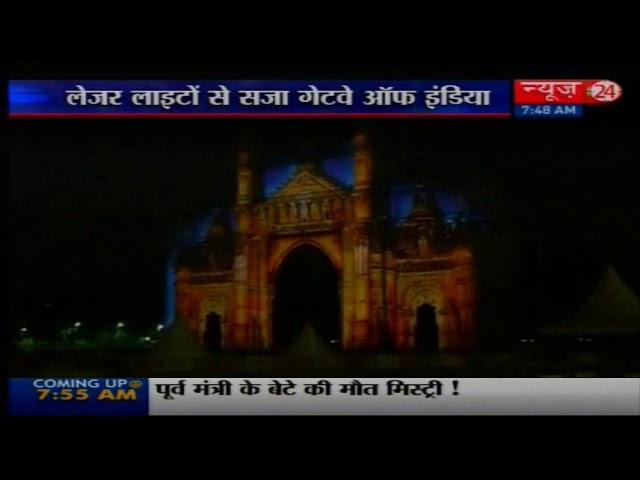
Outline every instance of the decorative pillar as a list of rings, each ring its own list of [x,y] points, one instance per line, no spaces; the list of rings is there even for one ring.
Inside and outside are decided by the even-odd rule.
[[[249,319],[248,262],[252,260],[250,238],[252,231],[253,174],[250,162],[250,152],[249,143],[244,139],[240,145],[237,161],[237,189],[235,210],[238,238],[237,238],[234,268],[235,283],[236,311],[234,324],[232,328],[233,346],[237,349],[246,350],[250,345]]]
[[[353,287],[355,312],[352,334],[352,348],[357,349],[365,349],[370,347],[370,339],[376,324],[376,313],[372,311],[371,298],[371,285],[370,270],[371,262],[370,248],[371,200],[372,168],[372,152],[366,133],[358,133],[354,139],[354,169],[355,175],[354,190],[352,196],[354,229],[351,233],[352,237],[354,256],[354,268]]]
[[[342,290],[341,298],[342,302],[342,344],[344,350],[354,350],[353,331],[353,326],[355,319],[354,296],[354,265],[353,242],[351,236],[351,228],[347,226],[343,228],[342,237],[343,243],[342,247],[343,251]]]
[[[268,350],[271,345],[271,334],[269,308],[269,296],[268,273],[268,243],[266,231],[263,231],[258,241],[258,258],[259,262],[258,277],[258,294],[259,298],[258,305],[258,318],[260,329],[260,341],[259,350]]]

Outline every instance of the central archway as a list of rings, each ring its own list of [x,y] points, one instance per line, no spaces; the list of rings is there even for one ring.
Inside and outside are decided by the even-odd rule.
[[[291,251],[282,262],[275,276],[275,293],[273,307],[273,340],[274,350],[280,351],[291,345],[306,325],[310,324],[315,332],[325,344],[334,347],[338,346],[341,336],[339,289],[339,274],[332,262],[323,251],[313,245],[303,244]]]
[[[418,352],[429,353],[437,352],[439,348],[438,333],[438,326],[436,320],[436,311],[434,306],[429,304],[422,304],[417,309],[416,314],[415,337],[415,347]]]
[[[221,347],[222,334],[221,325],[221,316],[215,312],[210,312],[205,319],[205,323],[203,335],[203,343],[206,349],[213,351],[218,351]]]

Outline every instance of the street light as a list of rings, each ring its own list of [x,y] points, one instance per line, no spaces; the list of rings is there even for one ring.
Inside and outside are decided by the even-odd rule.
[[[21,333],[27,333],[28,331],[27,327],[22,327],[20,330]]]
[[[124,322],[118,322],[116,326],[116,328],[118,328],[119,329],[124,327],[125,326]]]
[[[156,331],[160,332],[161,331],[164,329],[164,325],[162,324],[158,324],[156,328]]]
[[[77,328],[78,328],[82,326],[82,323],[80,322],[75,322],[74,327]]]

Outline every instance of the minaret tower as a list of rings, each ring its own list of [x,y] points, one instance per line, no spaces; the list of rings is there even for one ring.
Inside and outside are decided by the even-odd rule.
[[[371,197],[373,156],[371,148],[365,133],[357,133],[354,139],[354,189],[352,194],[353,210],[353,220],[344,233],[345,252],[354,252],[346,255],[343,276],[343,342],[347,349],[361,350],[371,348],[377,335],[371,313],[370,230],[372,207],[372,201]]]
[[[249,140],[243,139],[240,144],[237,161],[237,184],[236,207],[236,216],[238,232],[242,234],[248,234],[251,228],[251,205],[253,201],[253,172],[251,164]]]
[[[253,173],[251,164],[250,145],[247,139],[243,139],[240,143],[237,160],[237,189],[235,210],[237,234],[234,267],[235,301],[235,309],[230,345],[236,349],[245,349],[249,347],[251,331],[250,318],[249,312],[251,303],[248,295],[250,246],[250,238],[252,231]]]
[[[358,222],[366,222],[370,220],[372,212],[371,201],[372,172],[373,162],[372,158],[373,154],[366,133],[357,133],[354,139],[354,169],[355,177],[354,181],[355,219]]]

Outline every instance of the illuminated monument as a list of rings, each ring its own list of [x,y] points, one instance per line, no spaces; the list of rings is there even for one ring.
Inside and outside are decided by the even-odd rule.
[[[426,194],[415,195],[409,216],[390,226],[373,209],[373,152],[365,134],[357,134],[354,140],[353,167],[353,186],[344,186],[311,164],[300,164],[284,185],[266,199],[257,200],[251,150],[248,145],[241,147],[237,159],[237,191],[232,228],[214,220],[206,240],[195,248],[203,261],[198,264],[178,262],[176,279],[176,315],[209,348],[252,352],[271,351],[295,337],[307,319],[328,343],[345,351],[407,351],[466,350],[473,346],[475,335],[475,290],[472,254],[467,247],[458,244],[446,233],[436,202]],[[306,303],[313,303],[311,310],[303,308]]]

